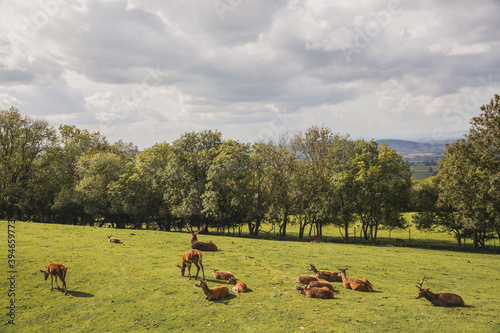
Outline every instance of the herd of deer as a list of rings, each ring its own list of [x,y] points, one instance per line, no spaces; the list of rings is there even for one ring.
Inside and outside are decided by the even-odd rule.
[[[197,267],[197,272],[195,276],[195,281],[198,277],[198,274],[201,266],[203,276],[203,280],[195,284],[196,287],[202,288],[208,300],[215,300],[224,298],[229,295],[229,290],[227,286],[221,285],[216,285],[212,290],[208,286],[205,277],[203,263],[203,255],[201,251],[215,251],[218,249],[216,245],[210,241],[208,242],[200,242],[197,237],[199,233],[205,229],[206,225],[200,230],[194,231],[189,226],[191,234],[191,249],[184,252],[181,265],[177,264],[176,266],[181,269],[181,275],[184,276],[186,267],[188,268],[188,273],[189,281],[191,278],[191,265],[193,264]],[[230,290],[239,293],[248,291],[246,284],[240,281],[237,281],[235,275],[230,272],[221,271],[217,269],[210,270],[216,280],[224,280],[235,286]]]
[[[296,279],[296,283],[306,284],[306,287],[295,287],[299,292],[309,297],[327,299],[333,299],[335,287],[329,282],[342,282],[344,288],[359,291],[372,292],[373,288],[372,284],[365,278],[359,279],[346,277],[346,272],[350,267],[348,266],[336,272],[321,270],[318,271],[314,265],[310,264],[309,271],[313,271],[315,275],[299,275]],[[229,290],[227,286],[221,285],[216,285],[212,290],[208,286],[205,277],[203,263],[203,255],[201,251],[217,251],[217,246],[210,241],[206,242],[199,241],[197,237],[199,233],[205,229],[206,225],[200,230],[194,231],[190,227],[191,239],[191,249],[184,252],[181,265],[176,265],[181,271],[183,277],[187,267],[189,280],[191,280],[191,265],[194,264],[197,269],[195,280],[198,278],[200,267],[203,275],[203,280],[194,285],[201,288],[209,301],[225,298],[229,295]],[[422,288],[425,276],[416,287],[420,289],[415,297],[417,299],[424,297],[435,306],[465,306],[464,300],[457,294],[444,292],[440,293],[432,293],[429,288]],[[53,290],[53,280],[55,279],[57,288],[60,289],[57,282],[58,277],[61,281],[67,296],[67,289],[65,279],[68,267],[62,264],[50,263],[46,271],[40,270],[43,274],[46,281],[49,276],[51,277],[51,290]],[[210,270],[216,280],[226,280],[228,284],[234,285],[231,292],[246,292],[248,289],[245,283],[238,281],[233,273],[221,271],[217,269]],[[109,236],[107,236],[109,243],[122,243],[120,239]]]

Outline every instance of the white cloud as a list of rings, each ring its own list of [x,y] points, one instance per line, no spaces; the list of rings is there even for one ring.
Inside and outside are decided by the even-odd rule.
[[[500,7],[496,0],[484,0],[480,6],[465,0],[454,2],[452,10],[447,1],[422,0],[399,3],[395,1],[327,2],[318,0],[244,1],[219,1],[227,6],[217,8],[212,1],[201,0],[164,2],[156,0],[101,1],[97,0],[49,1],[34,5],[29,1],[8,0],[0,3],[0,10],[7,15],[0,22],[0,107],[7,108],[12,104],[28,115],[43,116],[51,122],[65,122],[101,132],[110,138],[131,141],[143,148],[158,142],[176,140],[183,132],[207,128],[220,130],[225,137],[244,140],[315,125],[326,125],[337,131],[367,138],[428,132],[435,128],[454,130],[467,129],[468,121],[478,103],[485,103],[500,87],[500,24],[495,14]]]

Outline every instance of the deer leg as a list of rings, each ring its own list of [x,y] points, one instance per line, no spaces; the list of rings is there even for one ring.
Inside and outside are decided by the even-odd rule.
[[[204,268],[202,263],[200,261],[199,265],[200,264],[202,271],[203,277],[203,281],[205,281]]]
[[[199,273],[200,268],[198,263],[196,262],[194,263],[197,269],[196,276],[195,275],[195,279],[196,281]]]
[[[60,286],[59,288],[57,280],[58,276],[56,274],[54,277],[56,284],[57,288],[60,289]]]
[[[51,275],[50,274],[51,278],[51,290],[53,290],[53,276]]]
[[[188,272],[189,280],[191,280],[191,275],[190,271],[191,267],[191,263],[189,261],[187,265],[188,265]]]

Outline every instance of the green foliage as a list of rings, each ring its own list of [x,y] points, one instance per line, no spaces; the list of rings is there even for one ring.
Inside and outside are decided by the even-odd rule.
[[[37,177],[43,177],[37,174],[44,166],[48,159],[42,159],[42,155],[48,150],[54,146],[56,141],[55,132],[46,121],[38,120],[34,120],[27,116],[23,116],[16,108],[12,107],[8,110],[0,110],[0,212],[6,211],[8,217],[18,217],[21,213],[19,209],[23,206],[27,206],[30,199],[30,195],[26,190],[27,186],[37,190],[32,180]]]
[[[175,264],[189,247],[190,234],[131,230],[113,230],[113,235],[123,240],[124,244],[110,244],[105,237],[111,233],[107,228],[16,222],[17,275],[16,284],[16,325],[2,325],[2,332],[90,332],[99,331],[120,332],[153,330],[161,332],[230,332],[241,331],[286,332],[298,331],[313,332],[335,331],[348,332],[395,332],[403,329],[409,332],[496,332],[500,326],[500,306],[497,293],[498,285],[498,255],[388,246],[384,247],[349,244],[296,242],[209,236],[223,250],[204,253],[204,265],[209,287],[226,282],[213,279],[208,270],[218,268],[232,272],[250,288],[250,292],[238,295],[232,294],[225,300],[207,302],[202,291],[194,286],[195,281],[182,276]],[[366,278],[373,284],[375,292],[367,293],[343,289],[340,283],[335,283],[335,300],[309,299],[295,290],[295,277],[300,274],[309,274],[310,262],[320,269],[334,270],[349,265],[348,277]],[[462,296],[467,306],[458,308],[441,308],[432,306],[427,300],[414,298],[417,292],[416,282],[428,276],[425,286],[436,292],[453,292]],[[50,291],[50,279],[45,282],[40,271],[52,262],[69,265],[67,276],[68,296],[56,289]],[[0,283],[5,305],[10,281],[5,278]],[[6,221],[1,221],[0,229],[7,230]],[[431,239],[436,234],[421,234]]]

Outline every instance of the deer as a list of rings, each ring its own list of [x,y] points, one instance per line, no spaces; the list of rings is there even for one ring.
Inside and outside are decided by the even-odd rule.
[[[122,243],[120,239],[119,238],[111,237],[111,235],[109,236],[107,236],[109,242],[112,243]]]
[[[228,296],[229,294],[229,290],[226,286],[222,285],[218,285],[213,288],[214,289],[209,289],[207,285],[206,280],[204,280],[195,284],[196,287],[198,287],[202,288],[206,296],[205,300],[206,299],[210,301],[224,298]]]
[[[218,249],[216,245],[210,241],[206,242],[202,242],[197,239],[198,234],[204,230],[205,230],[206,226],[206,223],[200,231],[199,227],[195,233],[192,229],[188,223],[186,226],[190,232],[192,236],[191,239],[191,248],[203,251],[217,251]]]
[[[51,280],[51,290],[53,290],[53,281],[55,276],[56,285],[59,290],[60,288],[57,283],[57,279],[59,276],[59,278],[63,284],[65,295],[67,295],[67,289],[65,280],[66,274],[68,267],[62,264],[52,263],[50,263],[46,271],[40,270],[44,275],[45,280],[48,280],[47,279],[50,274]]]
[[[310,267],[311,266],[309,270],[314,272],[316,276],[320,279],[323,279],[327,281],[334,282],[341,282],[342,280],[340,273],[323,270],[318,271],[314,265],[310,263]]]
[[[246,285],[246,284],[241,281],[236,281],[236,279],[231,277],[227,282],[229,284],[231,284],[235,286],[230,290],[233,292],[238,292],[238,293],[242,292],[246,292],[248,289]]]
[[[399,238],[395,239],[395,245],[400,246],[409,246],[407,245],[409,244],[402,239]]]
[[[224,271],[220,271],[219,269],[213,269],[209,271],[212,272],[213,275],[215,279],[224,280],[235,279],[235,275],[233,273]]]
[[[333,299],[335,296],[333,291],[326,287],[319,288],[315,287],[311,287],[305,286],[307,287],[296,287],[296,288],[299,292],[300,293],[306,295],[306,297],[318,298],[327,299]]]
[[[182,264],[180,265],[177,263],[176,265],[181,271],[182,276],[184,276],[186,266],[188,268],[188,272],[189,280],[191,280],[191,275],[190,271],[191,267],[191,263],[195,265],[197,269],[195,280],[197,279],[200,268],[201,265],[201,267],[203,275],[203,280],[205,280],[204,269],[202,262],[203,256],[203,255],[200,251],[195,249],[191,249],[184,252],[182,259]]]
[[[346,268],[342,269],[339,270],[342,278],[343,286],[344,288],[359,291],[364,291],[369,292],[373,291],[373,287],[371,283],[365,278],[361,279],[353,278],[347,278],[345,272],[349,267],[348,265]]]
[[[315,281],[319,281],[318,277],[311,275],[298,275],[296,279],[296,283],[299,283],[308,285],[310,282]]]
[[[423,283],[426,278],[424,277],[417,286],[419,289],[419,293],[414,297],[417,299],[424,297],[429,301],[430,301],[433,306],[465,306],[465,303],[461,296],[457,295],[458,294],[444,292],[440,293],[434,293],[430,292],[430,288],[422,288]]]
[[[325,281],[311,281],[308,285],[307,287],[310,288],[314,288],[312,287],[319,288],[327,288],[333,291],[335,290],[334,286],[330,283]]]

